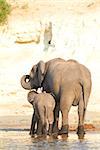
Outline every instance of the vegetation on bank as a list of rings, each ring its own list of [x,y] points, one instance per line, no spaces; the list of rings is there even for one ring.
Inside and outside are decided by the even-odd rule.
[[[4,24],[7,20],[7,18],[11,10],[11,5],[5,0],[0,0],[0,25]]]

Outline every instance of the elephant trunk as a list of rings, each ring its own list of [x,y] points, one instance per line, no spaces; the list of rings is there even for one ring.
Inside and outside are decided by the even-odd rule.
[[[28,75],[23,75],[21,79],[21,85],[24,89],[29,90],[33,89],[31,88],[30,79],[29,80],[30,76]],[[28,78],[28,83],[27,81]]]

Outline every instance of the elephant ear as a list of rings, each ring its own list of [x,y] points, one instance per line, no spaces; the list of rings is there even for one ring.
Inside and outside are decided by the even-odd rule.
[[[41,60],[38,64],[38,77],[40,87],[41,85],[41,84],[44,78],[45,67],[45,63],[42,61]]]

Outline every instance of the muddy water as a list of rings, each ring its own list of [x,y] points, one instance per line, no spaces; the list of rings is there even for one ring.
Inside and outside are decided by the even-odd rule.
[[[20,150],[18,149],[25,150],[100,150],[100,131],[99,133],[93,132],[88,132],[85,137],[85,139],[81,141],[77,139],[77,135],[74,133],[70,133],[68,139],[65,140],[61,139],[47,139],[43,138],[37,139],[31,138],[28,133],[30,133],[27,131],[0,131],[0,150]]]

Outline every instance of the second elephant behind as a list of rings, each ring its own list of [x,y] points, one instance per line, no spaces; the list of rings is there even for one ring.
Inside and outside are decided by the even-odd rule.
[[[30,133],[32,136],[35,132],[35,126],[37,122],[37,125],[36,134],[40,135],[42,134],[46,134],[47,132],[47,120],[49,125],[48,133],[49,135],[52,134],[52,128],[54,120],[54,116],[53,112],[55,107],[55,101],[53,97],[50,93],[42,92],[44,93],[38,93],[35,91],[30,91],[27,96],[27,98],[30,104],[31,103],[33,105],[34,111],[32,119],[31,130],[30,128]]]

